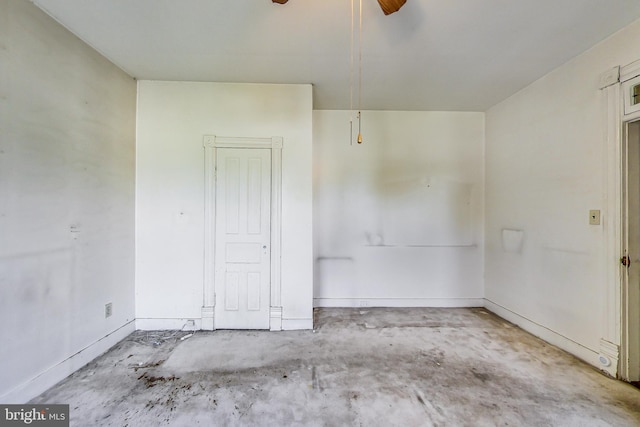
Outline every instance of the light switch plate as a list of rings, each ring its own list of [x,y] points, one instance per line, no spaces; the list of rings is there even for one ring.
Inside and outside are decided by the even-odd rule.
[[[600,210],[590,210],[589,213],[589,224],[592,225],[600,225]]]

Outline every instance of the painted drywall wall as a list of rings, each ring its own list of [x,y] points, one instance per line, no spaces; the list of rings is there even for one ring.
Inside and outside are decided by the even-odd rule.
[[[28,1],[0,0],[0,324],[0,402],[25,402],[66,376],[134,329],[134,193],[136,84],[134,80],[82,42]],[[105,319],[105,305],[113,303],[113,315]]]
[[[606,198],[616,196],[606,194],[606,104],[603,92],[599,90],[599,75],[617,65],[624,65],[640,58],[640,21],[636,22],[489,110],[486,119],[486,295],[490,306],[501,314],[521,324],[590,361],[595,361],[604,332],[606,311],[606,262],[616,262],[605,258],[605,223],[616,220],[606,210]],[[602,209],[602,225],[589,225],[589,209]]]
[[[314,213],[315,305],[322,306],[474,306],[483,305],[483,175],[484,113],[369,111],[362,112],[363,145],[350,141],[350,111],[314,111]]]
[[[289,329],[312,327],[312,191],[311,178],[312,98],[310,85],[274,85],[139,81],[137,133],[136,217],[136,307],[137,327],[144,329],[163,327],[181,328],[187,318],[200,322],[203,303],[205,176],[203,137],[209,135],[228,137],[282,137],[282,283],[283,327]]]

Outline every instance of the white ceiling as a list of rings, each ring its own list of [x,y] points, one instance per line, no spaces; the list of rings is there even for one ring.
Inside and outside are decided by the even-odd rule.
[[[640,17],[640,0],[411,0],[397,13],[385,17],[375,0],[363,0],[362,109],[483,111]],[[32,0],[40,7],[128,73],[139,79],[228,82],[283,83],[313,83],[315,109],[348,109],[350,105],[351,0],[291,0],[285,5],[274,4],[269,0]],[[357,80],[355,98],[357,106]]]

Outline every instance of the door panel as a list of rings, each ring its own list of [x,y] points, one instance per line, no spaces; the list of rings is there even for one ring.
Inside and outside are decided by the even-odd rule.
[[[628,381],[640,381],[640,122],[632,122],[627,125],[627,180],[626,197],[627,207],[626,242],[629,258],[631,262],[627,269],[628,276],[626,288],[626,308],[628,331],[627,341],[629,356]]]
[[[248,190],[247,223],[247,230],[248,234],[260,234],[262,230],[262,223],[263,215],[261,203],[262,183],[262,162],[258,159],[253,158],[248,161]]]
[[[226,224],[224,228],[227,234],[236,234],[239,232],[240,210],[240,163],[238,158],[225,158],[224,165],[221,169],[224,173],[224,177],[217,176],[218,179],[224,179],[225,187],[225,196],[224,200]]]
[[[270,212],[271,190],[271,151],[267,149],[242,149],[220,148],[216,150],[217,171],[216,176],[215,265],[215,291],[216,295],[215,324],[218,329],[269,329],[270,283]]]
[[[225,304],[224,309],[230,311],[237,311],[239,308],[239,281],[240,277],[238,272],[226,272],[225,277],[224,291],[225,299]]]

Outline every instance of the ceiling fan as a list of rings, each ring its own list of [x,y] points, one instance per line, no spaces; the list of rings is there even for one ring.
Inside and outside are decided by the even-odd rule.
[[[406,2],[406,0],[378,0],[378,2],[383,11],[385,15],[388,15],[398,11]],[[272,0],[274,3],[283,4],[287,3],[289,0]]]
[[[357,135],[357,143],[362,145],[363,139],[361,128],[361,122],[362,118],[361,113],[362,76],[362,0],[360,0],[359,9],[359,36],[358,40],[359,45],[358,62],[358,90]],[[354,0],[351,0],[352,25],[351,32],[351,61],[350,84],[350,111],[354,111],[353,97],[354,75],[354,33],[355,29]],[[406,0],[377,0],[385,15],[389,15],[398,11],[406,2]],[[351,138],[350,140],[353,145],[353,120],[353,114],[350,121],[351,129],[350,134]],[[273,3],[284,4],[289,0],[272,0]]]

